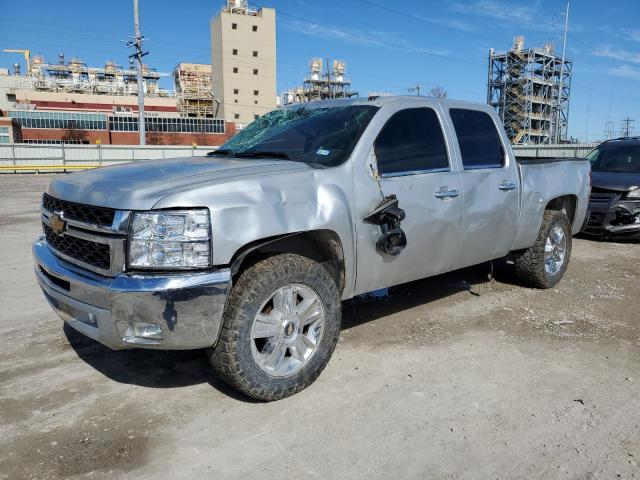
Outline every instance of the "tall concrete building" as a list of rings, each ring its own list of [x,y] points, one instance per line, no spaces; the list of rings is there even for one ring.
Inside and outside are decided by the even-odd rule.
[[[276,108],[276,37],[275,10],[270,8],[251,9],[246,0],[228,0],[217,16],[211,20],[212,77],[214,99],[218,109],[214,116],[236,123],[241,127],[251,122],[259,116]]]

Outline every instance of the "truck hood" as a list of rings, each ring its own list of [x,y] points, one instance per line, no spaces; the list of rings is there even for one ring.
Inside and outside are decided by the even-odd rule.
[[[282,160],[262,159],[241,159],[214,157],[188,157],[153,161],[142,161],[88,170],[58,177],[50,183],[48,193],[55,197],[74,202],[125,210],[149,210],[164,197],[182,190],[199,187],[205,184],[221,183],[242,177],[261,176],[310,169],[306,164]]]
[[[607,172],[592,171],[592,186],[602,189],[624,192],[630,191],[632,186],[640,186],[640,173],[629,173]]]

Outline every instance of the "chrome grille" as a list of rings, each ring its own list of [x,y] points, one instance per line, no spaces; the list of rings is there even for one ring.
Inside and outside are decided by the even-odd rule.
[[[64,218],[68,220],[73,220],[91,225],[110,227],[113,223],[116,210],[109,208],[82,204],[58,199],[45,193],[43,196],[42,203],[44,209],[50,212],[60,211],[64,213]]]
[[[94,242],[73,236],[63,234],[59,235],[55,234],[49,226],[43,223],[43,229],[47,242],[51,248],[62,254],[89,265],[105,270],[109,270],[111,265],[111,259],[110,246],[107,244]]]

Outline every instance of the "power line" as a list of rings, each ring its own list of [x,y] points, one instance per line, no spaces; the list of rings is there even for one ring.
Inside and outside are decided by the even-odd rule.
[[[614,122],[610,121],[606,121],[608,122],[605,122],[605,127],[603,131],[604,138],[608,140],[614,138],[614,132],[613,128],[614,126]]]
[[[485,67],[485,64],[451,56],[443,53],[428,51],[425,49],[421,49],[411,48],[410,46],[391,43],[387,42],[379,41],[380,46],[385,46],[389,48],[409,52],[409,53],[423,55],[466,64]],[[326,30],[327,25],[311,21],[306,18],[301,17],[287,13],[282,12],[278,12],[278,15],[291,18],[298,21],[303,22],[306,24]],[[404,39],[397,37],[401,40]]]
[[[635,122],[635,120],[628,117],[622,120],[622,127],[621,132],[623,137],[626,138],[630,138],[633,131],[633,125]]]

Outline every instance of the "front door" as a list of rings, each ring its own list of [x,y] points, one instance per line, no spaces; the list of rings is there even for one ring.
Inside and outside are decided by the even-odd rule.
[[[463,191],[460,173],[449,155],[438,107],[409,108],[396,107],[387,109],[383,125],[376,138],[371,150],[368,167],[377,170],[377,174],[366,178],[367,182],[355,186],[367,192],[356,190],[356,202],[369,201],[370,205],[358,205],[357,211],[371,210],[383,194],[371,197],[371,188],[378,189],[374,178],[379,177],[380,188],[385,196],[395,194],[399,201],[399,205],[407,214],[401,226],[407,237],[407,247],[398,256],[391,256],[376,250],[376,241],[380,235],[380,227],[362,222],[359,218],[357,225],[357,269],[356,292],[362,293],[418,279],[450,270],[457,260],[461,239]]]

